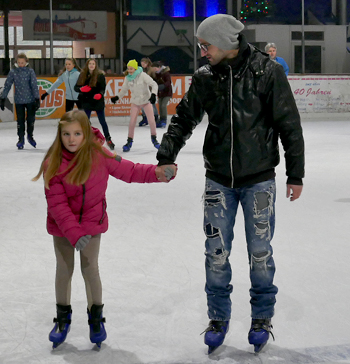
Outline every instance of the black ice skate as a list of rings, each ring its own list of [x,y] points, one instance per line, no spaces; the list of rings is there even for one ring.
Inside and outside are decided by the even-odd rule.
[[[114,150],[115,146],[115,145],[112,141],[110,136],[106,138],[106,140],[108,147],[112,150]]]

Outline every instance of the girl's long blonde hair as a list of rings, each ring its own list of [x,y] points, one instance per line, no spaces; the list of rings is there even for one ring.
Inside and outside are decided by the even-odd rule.
[[[32,180],[37,181],[43,173],[44,177],[45,188],[49,189],[50,180],[57,175],[69,172],[65,177],[67,183],[75,185],[80,185],[85,183],[89,178],[94,160],[96,156],[96,152],[98,152],[109,158],[115,158],[115,155],[107,154],[101,144],[92,131],[90,122],[84,111],[80,110],[73,110],[64,114],[58,124],[56,137],[53,143],[47,152],[41,164],[39,172]],[[78,121],[83,131],[84,139],[79,149],[75,154],[74,158],[70,162],[66,170],[58,172],[62,162],[62,149],[64,148],[61,137],[62,127],[67,124]]]

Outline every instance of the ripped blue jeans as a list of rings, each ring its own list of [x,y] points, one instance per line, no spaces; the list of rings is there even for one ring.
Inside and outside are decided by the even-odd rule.
[[[271,318],[274,313],[275,297],[278,290],[273,283],[275,268],[272,248],[270,244],[274,233],[275,221],[275,208],[276,188],[274,179],[241,188],[228,188],[207,178],[203,199],[204,205],[204,230],[206,237],[205,248],[206,262],[205,260],[206,280],[205,291],[207,295],[208,313],[209,319],[227,321],[231,316],[231,302],[230,295],[233,289],[231,282],[232,272],[229,260],[234,234],[235,219],[239,203],[243,208],[251,285],[250,292],[251,314],[252,318]]]

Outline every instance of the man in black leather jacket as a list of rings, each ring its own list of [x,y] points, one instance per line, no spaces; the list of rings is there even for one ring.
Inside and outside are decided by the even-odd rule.
[[[164,169],[170,166],[177,173],[174,163],[178,153],[206,113],[209,121],[203,149],[206,172],[206,183],[204,195],[204,231],[206,235],[206,290],[210,325],[205,331],[205,341],[210,353],[223,343],[228,328],[231,315],[231,268],[229,260],[233,238],[234,219],[240,202],[243,210],[251,281],[250,296],[252,324],[247,338],[257,353],[265,345],[271,332],[277,288],[273,283],[275,268],[271,244],[275,223],[275,168],[279,162],[278,138],[282,143],[285,154],[287,181],[287,196],[292,202],[300,197],[302,190],[302,179],[304,175],[304,144],[299,114],[287,79],[282,66],[248,43],[241,32],[245,26],[231,15],[217,14],[203,20],[198,29],[197,36],[202,55],[207,57],[209,64],[198,69],[193,76],[191,86],[178,106],[167,131],[164,135],[157,156],[160,166]]]

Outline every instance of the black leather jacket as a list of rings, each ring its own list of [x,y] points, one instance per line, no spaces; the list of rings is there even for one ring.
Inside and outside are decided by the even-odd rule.
[[[160,165],[174,163],[178,153],[192,133],[194,129],[201,121],[206,111],[209,122],[203,148],[203,152],[207,177],[228,187],[239,187],[267,180],[275,176],[274,168],[279,162],[278,136],[280,138],[285,152],[287,183],[300,185],[304,176],[304,144],[299,114],[287,79],[281,65],[269,59],[268,55],[263,53],[253,46],[245,43],[245,48],[241,49],[236,59],[221,62],[215,66],[206,65],[198,69],[193,76],[191,86],[177,107],[176,113],[172,118],[168,130],[164,135],[157,156]]]

